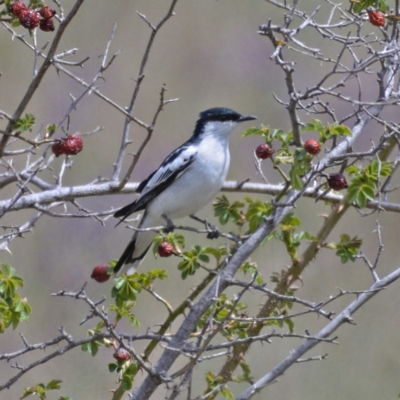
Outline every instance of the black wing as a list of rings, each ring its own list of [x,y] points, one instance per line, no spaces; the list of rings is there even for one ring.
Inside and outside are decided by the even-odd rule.
[[[163,162],[160,167],[141,183],[137,189],[137,191],[141,193],[140,197],[130,204],[120,209],[114,213],[114,217],[118,218],[122,218],[121,222],[131,214],[144,209],[149,201],[150,201],[162,192],[192,164],[195,158],[197,152],[194,146],[188,145],[183,145],[170,154]]]

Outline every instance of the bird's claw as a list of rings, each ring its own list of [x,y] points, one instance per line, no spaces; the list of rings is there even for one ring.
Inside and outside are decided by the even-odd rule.
[[[206,225],[206,226],[209,231],[208,235],[207,233],[207,238],[210,239],[217,239],[220,235],[220,234],[216,226],[207,222]]]
[[[162,218],[166,221],[166,225],[164,229],[164,230],[166,233],[170,233],[174,231],[175,227],[174,223],[164,214],[163,213]]]

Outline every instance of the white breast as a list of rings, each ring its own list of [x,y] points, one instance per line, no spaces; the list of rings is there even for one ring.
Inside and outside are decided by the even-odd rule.
[[[212,200],[221,188],[226,178],[229,169],[230,157],[228,145],[229,135],[218,135],[216,139],[214,135],[205,137],[199,144],[197,155],[195,160],[183,174],[168,188],[153,200],[151,202],[147,208],[147,212],[152,214],[155,217],[163,214],[167,215],[170,219],[180,218],[197,212]]]

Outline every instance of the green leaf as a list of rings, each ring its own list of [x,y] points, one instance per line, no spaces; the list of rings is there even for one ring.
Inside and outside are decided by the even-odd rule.
[[[294,324],[292,320],[293,319],[287,318],[286,318],[282,321],[288,326],[290,333],[293,333],[294,331]]]
[[[304,183],[301,176],[297,172],[295,167],[292,167],[289,173],[290,181],[294,189],[299,190],[300,190],[304,187]]]
[[[249,228],[251,233],[255,232],[258,227],[263,224],[265,220],[264,218],[272,214],[274,209],[271,203],[266,202],[262,202],[257,199],[252,199],[246,196],[245,200],[249,203],[248,209],[246,214],[246,218],[249,223]]]
[[[362,244],[362,240],[356,236],[352,238],[346,234],[340,234],[340,242],[335,245],[337,250],[336,254],[341,258],[341,262],[344,264],[350,261],[354,262]]]
[[[207,263],[211,260],[204,253],[208,252],[204,247],[198,246],[193,246],[192,250],[184,252],[182,255],[183,261],[179,263],[178,268],[181,272],[182,279],[186,279],[187,275],[194,275],[197,269],[201,267],[199,260]]]
[[[259,285],[263,285],[264,283],[262,276],[258,270],[257,264],[253,262],[248,262],[248,261],[243,264],[240,268],[244,273],[245,274],[249,273],[256,282]]]
[[[124,301],[122,305],[119,307],[116,305],[111,305],[108,309],[109,311],[113,311],[117,314],[115,318],[119,321],[122,318],[127,318],[132,326],[137,327],[141,326],[139,322],[133,313],[129,311],[135,304],[135,302],[133,301]]]
[[[117,297],[119,301],[132,300],[136,300],[136,294],[141,291],[141,285],[137,281],[138,273],[128,276],[127,275],[123,275],[117,279],[113,288],[112,293],[112,297]]]
[[[234,395],[233,394],[227,386],[223,386],[220,390],[220,392],[224,398],[229,399],[234,399]]]
[[[86,352],[86,351],[93,356],[95,356],[96,355],[98,351],[98,346],[99,348],[97,341],[93,341],[95,342],[86,343],[81,346],[82,351]]]
[[[35,117],[31,114],[26,114],[24,118],[18,119],[15,123],[13,127],[13,130],[22,131],[20,132],[28,131],[32,131],[32,128],[35,122]]]
[[[0,333],[3,333],[11,324],[14,330],[21,321],[26,321],[31,313],[31,307],[26,299],[21,299],[17,291],[18,288],[23,286],[24,282],[21,277],[15,275],[15,270],[7,264],[2,264],[0,267]]]
[[[252,127],[244,131],[241,135],[242,137],[253,136],[260,136],[266,139],[267,141],[270,140],[270,127],[261,125],[261,127],[260,128],[254,127]]]
[[[219,263],[220,259],[227,254],[226,247],[224,246],[220,246],[222,247],[216,248],[211,247],[203,248],[202,253],[205,254],[209,254],[216,258],[217,263]]]
[[[375,191],[376,189],[375,184],[368,182],[364,182],[358,179],[357,179],[352,181],[352,182],[348,189],[348,200],[350,203],[355,202],[359,208],[364,208],[369,200],[375,200]]]
[[[46,138],[51,138],[57,130],[57,125],[53,124],[51,124],[46,126],[45,135]]]
[[[129,375],[124,375],[122,379],[121,385],[123,389],[123,390],[128,391],[132,388],[132,384],[133,378]]]
[[[125,374],[133,377],[134,376],[135,376],[139,369],[137,364],[133,362],[126,368],[125,373]]]
[[[47,384],[46,389],[48,390],[52,390],[61,389],[61,387],[60,383],[62,383],[62,380],[52,380]]]
[[[237,201],[231,204],[226,196],[222,195],[221,197],[217,197],[213,204],[215,215],[219,220],[222,225],[226,224],[228,221],[232,221],[235,223],[240,223],[242,220],[242,215],[240,209],[244,207],[244,203]]]
[[[111,372],[111,373],[115,371],[118,367],[119,366],[115,363],[109,363],[108,366],[109,372]]]

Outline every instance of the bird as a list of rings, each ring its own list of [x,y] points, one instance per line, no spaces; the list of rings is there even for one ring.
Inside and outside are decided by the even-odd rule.
[[[229,108],[215,107],[206,110],[200,113],[192,137],[166,157],[157,170],[150,174],[147,179],[141,182],[136,190],[139,194],[138,198],[126,206],[119,209],[114,213],[114,217],[120,219],[119,224],[133,213],[140,211],[144,212],[138,228],[142,229],[159,226],[177,219],[194,214],[201,209],[212,200],[222,187],[228,173],[230,163],[229,140],[232,133],[239,123],[257,119],[254,115],[241,114]],[[156,232],[150,231],[136,231],[114,268],[114,273],[125,273],[131,276],[144,258],[152,243]]]

